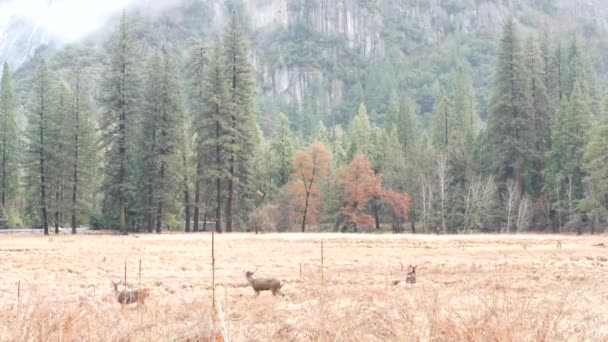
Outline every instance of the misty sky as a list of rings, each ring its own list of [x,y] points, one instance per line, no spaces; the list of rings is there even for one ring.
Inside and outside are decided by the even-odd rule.
[[[135,0],[0,0],[0,30],[9,23],[10,18],[15,16],[33,21],[53,38],[66,42],[74,41],[100,28],[108,17],[112,14],[123,9]]]

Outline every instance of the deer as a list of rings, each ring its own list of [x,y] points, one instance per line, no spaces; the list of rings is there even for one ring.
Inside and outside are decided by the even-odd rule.
[[[413,265],[410,265],[410,267],[412,270],[412,271],[407,273],[406,279],[406,283],[415,284],[416,282],[416,270],[417,266]]]
[[[136,303],[140,304],[144,304],[146,298],[150,296],[150,290],[146,288],[131,290],[133,289],[125,290],[119,290],[118,286],[121,282],[115,282],[111,281],[114,291],[114,295],[118,303],[123,305]]]
[[[247,271],[245,274],[247,279],[250,286],[254,289],[256,296],[258,296],[261,291],[271,291],[274,297],[278,294],[285,296],[280,290],[282,286],[279,280],[272,278],[253,278],[253,274],[256,272]]]

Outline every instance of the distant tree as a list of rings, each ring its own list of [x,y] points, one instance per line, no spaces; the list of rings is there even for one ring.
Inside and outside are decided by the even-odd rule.
[[[331,159],[331,154],[326,146],[318,142],[314,142],[305,150],[296,152],[293,162],[293,173],[291,174],[290,181],[287,186],[288,192],[292,193],[295,206],[301,211],[302,218],[301,231],[305,232],[307,222],[314,222],[318,213],[320,202],[320,189],[325,177],[327,176]]]
[[[117,220],[122,232],[127,233],[127,210],[128,202],[133,190],[132,183],[134,175],[130,174],[131,169],[130,158],[135,154],[136,120],[139,92],[138,67],[139,61],[136,56],[136,48],[130,24],[125,13],[123,13],[119,27],[112,41],[111,61],[103,75],[101,101],[102,113],[101,128],[103,132],[102,138],[106,152],[105,163],[105,178],[103,187],[105,198],[105,211],[107,216],[113,220]]]
[[[69,177],[67,160],[68,158],[66,146],[67,138],[67,122],[68,116],[73,106],[73,96],[66,84],[62,84],[57,87],[55,94],[56,98],[55,105],[47,132],[49,156],[48,161],[48,180],[50,191],[49,208],[53,213],[53,221],[55,229],[55,234],[59,234],[59,227],[64,223],[64,211],[66,208],[65,198],[66,186]]]
[[[244,188],[249,187],[246,183],[248,180],[246,167],[255,147],[253,143],[256,129],[254,100],[255,94],[255,86],[252,66],[249,56],[249,47],[237,15],[234,13],[224,35],[224,51],[226,66],[225,76],[228,83],[228,105],[227,112],[230,117],[229,127],[226,127],[225,133],[229,139],[225,149],[228,171],[226,209],[226,232],[232,232],[233,228],[234,210],[237,191],[237,186]]]
[[[441,151],[447,150],[456,134],[456,127],[457,123],[455,119],[453,105],[447,94],[443,88],[441,88],[439,96],[439,101],[436,107],[436,111],[433,115],[432,130],[431,134],[433,146],[437,149]]]
[[[231,136],[228,132],[232,129],[232,123],[228,109],[228,101],[227,84],[225,78],[225,63],[219,41],[216,41],[211,52],[201,92],[202,108],[196,117],[195,124],[197,135],[197,149],[200,161],[205,160],[207,168],[206,177],[212,185],[214,196],[214,204],[217,233],[222,231],[222,207],[221,203],[225,197],[225,181],[228,177],[228,166],[226,160],[226,153],[228,145],[232,143]]]
[[[290,127],[289,119],[282,113],[280,113],[277,127],[270,143],[272,152],[276,159],[277,164],[275,177],[277,186],[281,187],[286,184],[292,171],[292,163],[294,152],[294,146],[293,137],[289,127]]]
[[[201,205],[201,194],[204,175],[203,168],[205,155],[201,147],[207,138],[206,133],[200,129],[208,123],[204,119],[203,113],[206,108],[204,103],[207,69],[209,61],[208,48],[200,42],[196,42],[192,47],[189,61],[190,73],[190,109],[193,114],[193,120],[192,125],[195,131],[195,141],[196,147],[195,156],[196,160],[195,164],[194,187],[194,199],[192,205],[194,209],[193,216],[193,231],[198,233]],[[224,66],[223,64],[219,66],[223,71]],[[221,220],[216,221],[221,224]],[[219,41],[214,44],[218,45]]]
[[[586,195],[580,206],[591,218],[592,232],[594,232],[598,225],[599,217],[605,217],[608,212],[608,116],[604,110],[604,114],[598,117],[598,122],[592,127],[590,141],[586,147],[584,155],[584,169],[588,175],[585,180],[586,186]]]
[[[42,60],[37,69],[34,80],[33,92],[31,96],[30,115],[29,115],[27,136],[28,140],[28,183],[32,188],[32,192],[37,194],[38,200],[38,205],[40,217],[39,222],[44,231],[45,236],[49,234],[48,200],[49,192],[49,177],[48,162],[50,157],[49,144],[49,132],[56,99],[52,77],[45,61]]]
[[[342,231],[344,232],[350,227],[357,228],[357,225],[363,224],[368,225],[372,225],[374,221],[372,216],[364,212],[366,204],[375,196],[380,195],[382,186],[380,177],[374,174],[369,162],[363,154],[357,154],[349,165],[340,169],[337,173],[336,183],[341,187],[344,194],[345,203],[341,210],[344,217],[342,224]]]
[[[406,153],[413,150],[414,146],[419,142],[420,138],[419,126],[415,103],[410,97],[403,97],[400,102],[399,109],[399,118],[396,122],[395,126],[399,135],[399,139]]]
[[[503,29],[503,35],[498,46],[498,57],[494,88],[490,101],[490,114],[487,131],[489,142],[490,157],[493,162],[493,171],[498,182],[503,183],[510,179],[514,179],[519,193],[522,194],[524,189],[524,177],[526,173],[526,163],[531,159],[532,147],[531,131],[532,125],[531,117],[532,113],[527,80],[524,53],[515,26],[513,19],[509,18]]]
[[[373,130],[365,104],[361,103],[357,112],[350,125],[349,132],[348,160],[352,160],[356,154],[363,153],[368,155],[371,154],[374,147],[372,141]]]
[[[72,106],[67,114],[66,127],[66,156],[69,166],[67,171],[71,173],[66,184],[71,187],[71,201],[69,207],[71,219],[72,234],[76,234],[76,228],[79,222],[84,221],[84,216],[91,213],[94,202],[95,173],[98,161],[97,156],[98,148],[97,144],[98,138],[96,134],[97,128],[94,120],[91,116],[91,110],[87,90],[87,84],[82,66],[77,62],[71,74],[70,90],[73,95]]]
[[[381,193],[381,197],[383,201],[390,209],[393,215],[395,222],[393,230],[395,233],[399,233],[403,231],[401,224],[407,219],[410,212],[410,198],[409,194],[405,193],[401,193],[391,190],[383,190]]]
[[[142,143],[143,162],[144,168],[141,173],[145,178],[147,202],[146,210],[147,214],[148,231],[152,231],[152,222],[156,223],[156,233],[160,233],[167,203],[171,200],[174,181],[176,173],[175,165],[180,138],[178,133],[183,112],[176,73],[171,62],[164,59],[159,54],[155,54],[150,61],[146,83],[143,126]]]
[[[9,66],[5,63],[3,69],[2,78],[0,82],[0,163],[1,180],[0,184],[1,200],[0,204],[2,209],[6,210],[7,202],[17,192],[18,178],[18,132],[16,118],[16,106]]]
[[[552,111],[551,102],[547,94],[545,83],[546,78],[544,61],[541,52],[533,39],[529,39],[526,44],[526,64],[528,68],[528,74],[529,83],[528,88],[530,92],[529,96],[532,100],[532,111],[531,116],[533,127],[533,153],[531,159],[533,164],[531,179],[532,187],[534,195],[539,195],[543,188],[544,179],[543,176],[545,165],[545,159],[546,151],[549,145],[551,134],[551,125]]]
[[[584,176],[583,161],[583,156],[588,139],[589,121],[591,117],[591,113],[581,86],[578,81],[574,87],[570,103],[563,101],[554,123],[551,140],[552,144],[549,154],[546,175],[547,181],[554,191],[558,205],[565,199],[567,204],[566,209],[562,206],[561,211],[566,213],[571,220],[577,202],[583,195],[583,180]]]

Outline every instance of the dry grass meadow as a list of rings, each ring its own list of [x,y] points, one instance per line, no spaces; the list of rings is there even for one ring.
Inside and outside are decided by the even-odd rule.
[[[214,322],[211,305],[210,235],[116,236],[0,236],[0,341],[389,341],[608,341],[608,247],[608,237],[575,237],[530,235],[514,236],[409,236],[308,234],[258,235],[220,235],[216,240],[216,266],[218,317]],[[138,265],[142,260],[141,286],[151,289],[151,296],[143,306],[121,307],[112,297],[110,281],[123,278],[125,258],[127,262],[127,282],[139,286]],[[256,276],[278,277],[284,284],[285,297],[274,297],[266,291],[256,298],[246,283],[244,270],[256,270]],[[410,262],[418,265],[418,284],[393,284],[394,280],[404,280]],[[324,267],[321,273],[320,243],[324,240]]]

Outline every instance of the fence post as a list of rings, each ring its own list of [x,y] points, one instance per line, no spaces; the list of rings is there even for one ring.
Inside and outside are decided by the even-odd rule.
[[[126,293],[127,287],[127,259],[125,259],[124,268],[124,283],[123,285],[125,293]]]
[[[324,244],[322,240],[321,243],[321,271],[322,283],[325,287],[324,274]]]
[[[18,280],[18,285],[17,289],[18,295],[17,297],[18,301],[17,306],[18,310],[17,310],[19,314],[20,308],[20,280]]]

